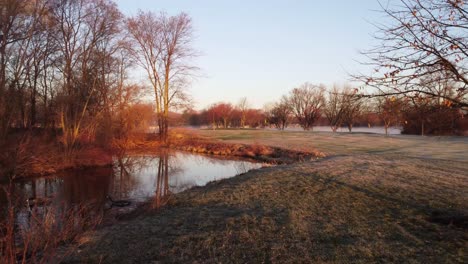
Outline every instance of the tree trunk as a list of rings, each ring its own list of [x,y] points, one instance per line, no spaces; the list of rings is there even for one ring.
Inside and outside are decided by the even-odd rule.
[[[424,120],[422,120],[421,125],[421,136],[424,136],[424,130],[425,128],[424,127],[425,123],[424,125]]]
[[[43,127],[48,128],[49,128],[50,124],[49,115],[48,98],[48,94],[47,75],[47,70],[44,70],[43,78],[44,86],[44,110]],[[45,64],[45,60],[44,63],[44,69],[46,68]]]
[[[5,140],[6,136],[8,132],[7,111],[5,96],[6,92],[6,58],[5,60],[6,54],[6,44],[4,44],[6,41],[6,37],[2,29],[1,32],[3,37],[0,40],[0,142]]]
[[[30,115],[29,126],[33,128],[36,122],[36,103],[37,85],[37,73],[35,73],[32,90],[31,97],[31,104]]]

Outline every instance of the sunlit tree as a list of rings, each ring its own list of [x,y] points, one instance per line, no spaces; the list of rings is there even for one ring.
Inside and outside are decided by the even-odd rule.
[[[169,16],[164,13],[157,14],[150,12],[146,12],[140,11],[137,15],[128,19],[127,24],[129,33],[134,41],[134,55],[136,59],[146,72],[154,91],[155,99],[155,107],[158,118],[159,133],[163,141],[167,139],[169,123],[168,118],[170,109],[184,104],[189,103],[188,96],[185,92],[184,89],[192,76],[196,68],[191,65],[191,60],[196,54],[193,49],[193,33],[192,20],[187,14],[183,13],[173,16]]]

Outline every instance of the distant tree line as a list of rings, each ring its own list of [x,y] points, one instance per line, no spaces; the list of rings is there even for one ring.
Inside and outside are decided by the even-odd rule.
[[[183,113],[182,117],[187,124],[193,126],[199,126],[206,125],[215,128],[252,128],[263,127],[265,124],[265,116],[263,111],[259,109],[255,109],[250,107],[247,100],[244,96],[236,106],[230,103],[222,102],[216,103],[199,112],[191,110]]]
[[[331,131],[336,132],[340,128],[345,127],[351,133],[354,126],[363,126],[370,127],[379,126],[384,127],[386,134],[391,126],[402,128],[402,133],[428,135],[442,135],[463,134],[468,128],[468,122],[463,111],[444,100],[425,97],[410,97],[390,95],[370,98],[364,97],[359,93],[357,88],[352,88],[348,84],[341,87],[337,85],[328,88],[323,85],[314,85],[310,83],[305,83],[291,91],[277,102],[269,104],[262,109],[250,108],[246,98],[242,98],[237,105],[224,102],[216,103],[199,112],[193,111],[187,111],[181,116],[186,124],[194,126],[208,126],[214,129],[239,128],[257,128],[272,127],[282,130],[291,125],[297,125],[306,130],[312,130],[314,126],[329,126]]]

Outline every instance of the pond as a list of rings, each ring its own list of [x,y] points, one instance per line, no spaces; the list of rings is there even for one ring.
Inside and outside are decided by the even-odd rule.
[[[263,164],[242,160],[230,160],[225,158],[193,154],[182,152],[163,151],[157,154],[147,155],[128,155],[121,158],[115,158],[114,167],[98,168],[65,172],[49,177],[28,179],[15,182],[12,189],[13,196],[20,202],[18,206],[23,208],[19,211],[25,214],[29,208],[44,210],[44,208],[56,206],[64,206],[68,207],[74,205],[92,203],[102,208],[109,208],[113,205],[110,199],[117,200],[127,200],[134,204],[153,199],[158,207],[163,204],[166,197],[185,190],[195,186],[203,186],[209,182],[231,177],[263,166]],[[5,192],[0,189],[0,210],[4,211],[7,201]]]

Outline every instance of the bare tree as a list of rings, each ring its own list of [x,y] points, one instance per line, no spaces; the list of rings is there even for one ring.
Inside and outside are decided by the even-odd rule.
[[[62,88],[60,92],[61,99],[60,104],[60,123],[63,133],[63,143],[66,153],[70,155],[75,148],[77,140],[81,134],[86,117],[91,106],[101,104],[96,96],[100,85],[104,86],[102,77],[99,73],[98,63],[103,58],[96,56],[103,52],[103,48],[109,43],[110,39],[117,37],[120,30],[119,26],[122,16],[115,4],[107,0],[93,1],[86,0],[68,1],[58,1],[54,11],[54,18],[58,28],[55,37],[59,49],[58,54],[62,58],[58,66],[59,70],[62,74]]]
[[[343,101],[342,107],[343,111],[342,112],[342,120],[344,124],[348,127],[349,132],[353,132],[352,131],[353,126],[357,119],[360,115],[362,110],[362,105],[363,99],[357,94],[357,90],[353,89],[348,86],[345,86],[342,93],[342,103]]]
[[[273,125],[277,128],[281,130],[283,130],[287,127],[291,120],[292,109],[290,105],[286,96],[283,96],[281,100],[277,103],[272,106],[271,109],[268,109],[264,112],[266,112],[267,118],[268,123]]]
[[[441,123],[442,120],[435,120],[434,117],[441,109],[447,110],[451,109],[456,110],[457,107],[454,108],[451,100],[442,99],[453,94],[453,85],[451,81],[440,77],[440,73],[435,73],[432,75],[421,79],[421,83],[433,91],[440,96],[435,97],[427,95],[423,93],[415,93],[415,95],[408,99],[404,111],[409,120],[405,120],[405,124],[408,128],[410,126],[409,122],[419,122],[421,134],[422,136],[426,134],[426,124],[431,122],[434,127],[437,123]],[[448,121],[450,113],[448,113],[444,121]]]
[[[424,136],[425,132],[425,125],[428,120],[428,115],[433,111],[432,107],[433,103],[433,99],[432,101],[431,98],[425,97],[412,97],[411,100],[411,104],[407,104],[407,109],[404,110],[405,114],[409,114],[413,112],[417,115],[418,120],[416,121],[419,121],[421,125],[421,136]],[[405,120],[405,122],[410,122],[413,120],[407,121],[409,120]]]
[[[23,77],[26,81],[25,87],[27,94],[25,100],[29,100],[22,103],[21,110],[21,116],[22,122],[25,126],[32,127],[37,123],[38,109],[38,101],[43,90],[45,99],[48,95],[47,83],[42,82],[42,78],[47,75],[48,68],[53,68],[52,63],[54,55],[57,51],[56,46],[52,39],[54,33],[51,12],[50,2],[46,0],[29,1],[28,8],[28,12],[30,23],[30,30],[28,38],[24,41],[18,42],[18,44],[22,44],[26,54],[27,58]]]
[[[5,0],[0,2],[0,140],[4,140],[6,136],[14,114],[16,105],[14,100],[10,98],[17,98],[16,93],[24,81],[23,74],[26,65],[25,61],[27,58],[24,45],[16,45],[21,41],[27,42],[31,35],[33,19],[32,20],[28,9],[29,1],[23,0]],[[19,46],[22,53],[17,53]]]
[[[382,121],[383,121],[385,130],[385,134],[388,135],[388,128],[393,125],[397,125],[400,121],[403,105],[403,100],[394,96],[387,96],[385,97],[378,97],[376,103],[377,101],[377,112]]]
[[[312,129],[314,124],[321,114],[322,109],[325,103],[324,94],[324,87],[314,85],[309,83],[305,83],[298,88],[295,88],[291,91],[289,96],[288,101],[296,118],[301,126],[304,130],[308,130]]]
[[[196,68],[190,65],[190,61],[196,54],[192,48],[193,36],[192,22],[190,17],[184,13],[174,16],[169,16],[164,13],[157,14],[150,12],[144,12],[140,11],[137,16],[129,18],[127,22],[128,30],[135,42],[135,57],[139,63],[146,71],[154,90],[155,96],[156,111],[158,115],[159,132],[162,139],[167,141],[169,109],[179,104],[187,102],[187,95],[184,91],[184,87]]]
[[[361,108],[362,102],[361,98],[356,94],[357,90],[345,85],[341,90],[337,85],[334,85],[332,89],[328,94],[328,100],[324,106],[323,111],[330,124],[330,126],[333,132],[336,132],[338,128],[342,125],[346,125],[351,133],[354,124],[359,116],[361,112]]]
[[[246,119],[248,109],[249,111],[249,107],[250,107],[246,97],[242,97],[239,101],[237,107],[239,110],[241,114],[240,123],[240,127],[244,128],[246,124]]]
[[[328,99],[323,109],[325,116],[329,122],[331,128],[333,132],[336,132],[338,128],[342,125],[343,121],[343,101],[344,101],[342,92],[337,85],[334,85],[331,91],[328,92]]]
[[[409,98],[421,94],[431,97],[444,99],[451,102],[453,107],[468,108],[468,11],[464,0],[400,0],[398,5],[381,5],[383,14],[390,20],[389,24],[377,25],[378,31],[374,36],[381,43],[374,48],[363,52],[367,60],[363,63],[374,68],[372,74],[357,74],[353,76],[355,80],[361,81],[367,85],[378,89],[380,93],[367,96],[392,95],[398,95],[403,94]],[[442,94],[433,89],[421,79],[436,78],[452,82],[451,92]]]
[[[210,121],[213,125],[213,128],[219,128],[220,126],[224,128],[228,128],[230,124],[232,115],[234,109],[232,105],[229,103],[225,103],[222,102],[214,104],[207,110]]]

